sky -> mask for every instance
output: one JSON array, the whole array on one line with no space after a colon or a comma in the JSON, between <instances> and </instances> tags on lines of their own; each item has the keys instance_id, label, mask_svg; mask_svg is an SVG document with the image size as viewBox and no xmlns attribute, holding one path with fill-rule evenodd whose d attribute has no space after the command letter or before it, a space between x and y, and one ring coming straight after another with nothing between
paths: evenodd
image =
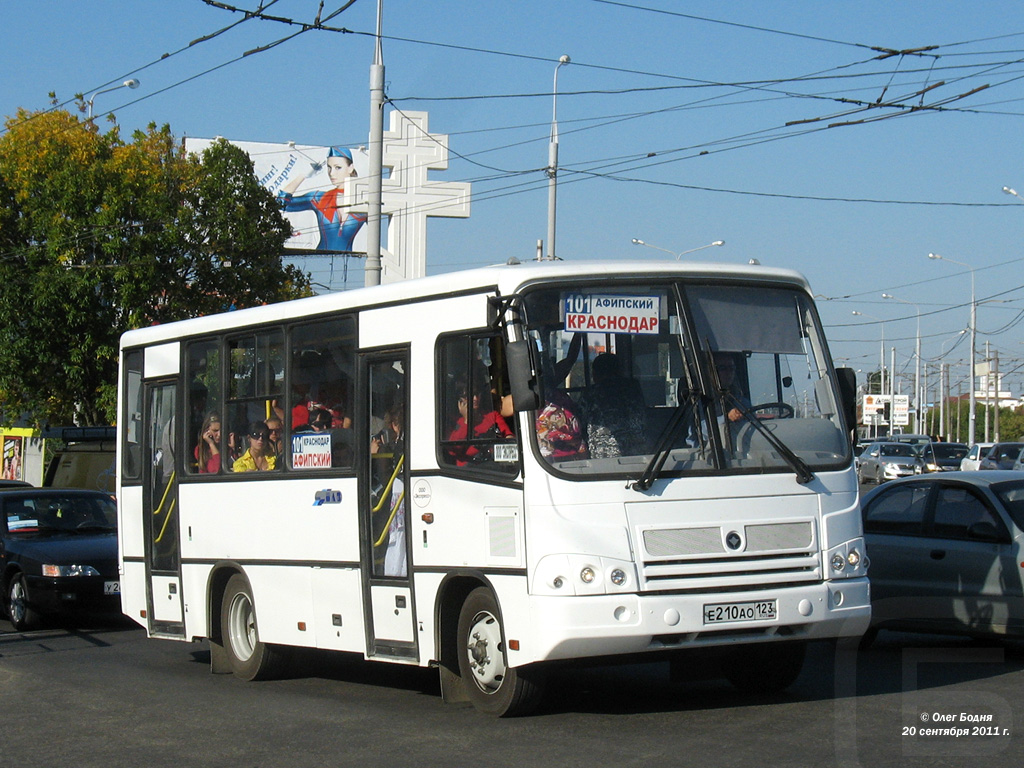
<instances>
[{"instance_id":1,"label":"sky","mask_svg":"<svg viewBox=\"0 0 1024 768\"><path fill-rule=\"evenodd\" d=\"M1024 391L1024 199L1002 193L1003 186L1024 190L1024 10L1014 1L740 0L520 0L501 3L484 0L382 0L386 110L428 111L430 131L449 136L449 167L431 178L473 184L470 219L431 218L426 234L429 275L531 257L547 232L547 164L554 72L561 55L572 61L558 70L559 167L556 254L566 260L666 259L721 239L725 245L679 256L735 264L751 261L799 270L812 284L836 362L859 370L859 381L878 366L883 337L887 364L893 347L902 391L911 392L918 321L925 370L944 360L965 392L972 276L977 302L979 359L987 347L1005 374L1004 389ZM265 18L246 16L261 0L134 0L5 2L0 37L0 115L48 109L50 91L71 110L75 95L94 96L95 115L113 112L125 135L150 123L168 124L176 136L355 147L366 144L377 0L326 0L315 30L319 0L263 0ZM353 258L299 260L318 283L335 290L362 286L362 263ZM141 85L98 93L131 77Z\"/></svg>"}]
</instances>

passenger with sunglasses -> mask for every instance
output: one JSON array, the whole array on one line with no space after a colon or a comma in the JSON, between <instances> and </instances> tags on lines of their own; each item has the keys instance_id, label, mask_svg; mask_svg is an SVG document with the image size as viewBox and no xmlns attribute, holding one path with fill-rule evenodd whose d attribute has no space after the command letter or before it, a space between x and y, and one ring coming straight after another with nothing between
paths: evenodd
<instances>
[{"instance_id":1,"label":"passenger with sunglasses","mask_svg":"<svg viewBox=\"0 0 1024 768\"><path fill-rule=\"evenodd\" d=\"M250 425L246 436L249 447L234 463L232 471L239 472L272 470L276 468L276 457L271 440L270 430L264 421L253 421Z\"/></svg>"}]
</instances>

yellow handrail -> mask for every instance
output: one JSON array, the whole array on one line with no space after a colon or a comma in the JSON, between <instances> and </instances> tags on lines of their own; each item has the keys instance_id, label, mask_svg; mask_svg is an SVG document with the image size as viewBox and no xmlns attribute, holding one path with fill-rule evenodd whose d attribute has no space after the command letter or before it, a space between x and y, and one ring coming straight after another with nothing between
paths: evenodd
<instances>
[{"instance_id":1,"label":"yellow handrail","mask_svg":"<svg viewBox=\"0 0 1024 768\"><path fill-rule=\"evenodd\" d=\"M392 508L391 512L387 521L384 526L380 538L372 544L374 548L381 546L384 542L386 538L393 520L404 499L405 493L404 488L397 501Z\"/></svg>"},{"instance_id":2,"label":"yellow handrail","mask_svg":"<svg viewBox=\"0 0 1024 768\"><path fill-rule=\"evenodd\" d=\"M371 509L371 513L376 513L382 508L385 501L390 495L391 488L404 462L404 454L396 464L395 468L386 486L382 491L380 500L376 506Z\"/></svg>"},{"instance_id":3,"label":"yellow handrail","mask_svg":"<svg viewBox=\"0 0 1024 768\"><path fill-rule=\"evenodd\" d=\"M159 504L155 509L153 513L154 517L160 514L163 508L174 485L176 477L176 471L172 471ZM159 534L154 540L155 544L161 541L174 510L176 500L172 500Z\"/></svg>"}]
</instances>

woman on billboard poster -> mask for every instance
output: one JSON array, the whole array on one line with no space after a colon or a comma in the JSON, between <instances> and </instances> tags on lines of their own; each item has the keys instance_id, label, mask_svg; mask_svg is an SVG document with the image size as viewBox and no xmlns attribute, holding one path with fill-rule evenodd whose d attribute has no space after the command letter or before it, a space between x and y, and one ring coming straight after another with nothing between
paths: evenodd
<instances>
[{"instance_id":1,"label":"woman on billboard poster","mask_svg":"<svg viewBox=\"0 0 1024 768\"><path fill-rule=\"evenodd\" d=\"M296 178L288 182L278 195L285 212L311 211L316 214L320 236L318 251L351 251L355 236L366 220L366 213L347 212L343 206L344 181L357 175L350 150L343 147L330 147L326 161L329 177L333 186L330 190L319 190L297 195L295 193L303 180L317 175L323 166L315 163L309 176Z\"/></svg>"}]
</instances>

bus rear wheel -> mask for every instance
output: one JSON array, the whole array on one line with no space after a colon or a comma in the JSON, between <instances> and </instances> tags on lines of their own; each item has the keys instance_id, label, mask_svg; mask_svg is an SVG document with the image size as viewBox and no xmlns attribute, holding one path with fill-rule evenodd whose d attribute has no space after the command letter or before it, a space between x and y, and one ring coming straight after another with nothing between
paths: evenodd
<instances>
[{"instance_id":1,"label":"bus rear wheel","mask_svg":"<svg viewBox=\"0 0 1024 768\"><path fill-rule=\"evenodd\" d=\"M465 691L472 704L482 712L500 717L510 717L528 714L536 708L543 696L543 674L538 668L524 667L514 668L507 666L504 632L499 616L497 601L490 589L481 586L470 593L461 608L458 627L458 653L460 674Z\"/></svg>"},{"instance_id":2,"label":"bus rear wheel","mask_svg":"<svg viewBox=\"0 0 1024 768\"><path fill-rule=\"evenodd\" d=\"M238 678L249 681L271 678L278 673L283 663L284 655L282 649L262 642L259 638L255 608L250 586L244 576L235 573L228 581L222 602L221 619L221 637L232 672Z\"/></svg>"}]
</instances>

